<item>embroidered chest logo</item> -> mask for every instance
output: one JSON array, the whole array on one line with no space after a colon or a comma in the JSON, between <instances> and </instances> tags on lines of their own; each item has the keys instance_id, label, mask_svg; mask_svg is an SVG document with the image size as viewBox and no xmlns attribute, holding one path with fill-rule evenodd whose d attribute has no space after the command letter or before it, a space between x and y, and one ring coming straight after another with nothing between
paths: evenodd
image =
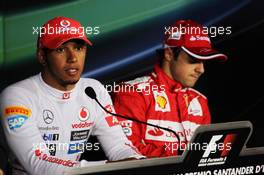
<instances>
[{"instance_id":1,"label":"embroidered chest logo","mask_svg":"<svg viewBox=\"0 0 264 175\"><path fill-rule=\"evenodd\" d=\"M63 93L62 98L63 99L69 99L70 97L70 92L66 92L68 93Z\"/></svg>"},{"instance_id":2,"label":"embroidered chest logo","mask_svg":"<svg viewBox=\"0 0 264 175\"><path fill-rule=\"evenodd\" d=\"M53 122L54 118L54 114L49 110L45 109L44 111L43 109L43 119L46 124L51 124Z\"/></svg>"},{"instance_id":3,"label":"embroidered chest logo","mask_svg":"<svg viewBox=\"0 0 264 175\"><path fill-rule=\"evenodd\" d=\"M194 98L190 103L188 109L188 113L189 115L198 116L203 116L203 113L201 105L197 98Z\"/></svg>"},{"instance_id":4,"label":"embroidered chest logo","mask_svg":"<svg viewBox=\"0 0 264 175\"><path fill-rule=\"evenodd\" d=\"M153 128L153 130L149 130L148 133L149 135L154 136L161 136L165 133L164 132L160 130L162 129L157 128Z\"/></svg>"},{"instance_id":5,"label":"embroidered chest logo","mask_svg":"<svg viewBox=\"0 0 264 175\"><path fill-rule=\"evenodd\" d=\"M84 121L88 120L89 116L89 112L87 108L83 107L81 107L81 109L79 111L79 119L80 121Z\"/></svg>"},{"instance_id":6,"label":"embroidered chest logo","mask_svg":"<svg viewBox=\"0 0 264 175\"><path fill-rule=\"evenodd\" d=\"M10 106L6 108L5 108L4 112L4 116L8 117L7 118L8 124L9 124L9 128L12 130L22 127L26 121L30 117L31 113L31 110L20 106Z\"/></svg>"},{"instance_id":7,"label":"embroidered chest logo","mask_svg":"<svg viewBox=\"0 0 264 175\"><path fill-rule=\"evenodd\" d=\"M166 98L162 96L157 95L159 96L156 97L156 101L159 107L163 109L165 109L167 102Z\"/></svg>"},{"instance_id":8,"label":"embroidered chest logo","mask_svg":"<svg viewBox=\"0 0 264 175\"><path fill-rule=\"evenodd\" d=\"M170 106L168 98L165 92L163 91L161 92L153 91L155 102L155 111L170 112Z\"/></svg>"}]
</instances>

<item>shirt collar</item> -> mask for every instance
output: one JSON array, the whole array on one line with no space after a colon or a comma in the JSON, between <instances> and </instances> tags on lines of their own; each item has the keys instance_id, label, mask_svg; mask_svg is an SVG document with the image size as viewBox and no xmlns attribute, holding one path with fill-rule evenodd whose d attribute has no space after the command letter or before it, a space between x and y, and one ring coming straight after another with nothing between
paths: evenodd
<instances>
[{"instance_id":1,"label":"shirt collar","mask_svg":"<svg viewBox=\"0 0 264 175\"><path fill-rule=\"evenodd\" d=\"M72 90L68 91L62 91L55 88L54 88L46 83L43 79L41 75L41 73L38 74L39 78L40 84L44 91L49 93L49 94L57 99L62 100L67 100L71 99L75 97L77 93L77 88L78 84L77 82L75 86Z\"/></svg>"},{"instance_id":2,"label":"shirt collar","mask_svg":"<svg viewBox=\"0 0 264 175\"><path fill-rule=\"evenodd\" d=\"M183 90L187 89L183 87L182 84L172 79L163 71L159 65L160 64L156 64L154 67L154 72L157 74L152 75L157 81L160 87L162 85L171 92L177 92L181 90Z\"/></svg>"}]
</instances>

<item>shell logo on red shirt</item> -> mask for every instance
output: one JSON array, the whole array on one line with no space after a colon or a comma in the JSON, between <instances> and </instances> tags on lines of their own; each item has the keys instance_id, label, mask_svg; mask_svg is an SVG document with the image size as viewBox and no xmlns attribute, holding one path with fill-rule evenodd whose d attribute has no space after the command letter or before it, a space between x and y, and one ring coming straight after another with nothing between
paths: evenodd
<instances>
[{"instance_id":1,"label":"shell logo on red shirt","mask_svg":"<svg viewBox=\"0 0 264 175\"><path fill-rule=\"evenodd\" d=\"M79 111L79 120L82 121L87 121L89 117L89 112L87 108L83 107L81 107L81 109Z\"/></svg>"},{"instance_id":2,"label":"shell logo on red shirt","mask_svg":"<svg viewBox=\"0 0 264 175\"><path fill-rule=\"evenodd\" d=\"M157 95L159 96L156 97L156 101L160 108L161 107L163 109L165 109L167 102L166 98L162 96Z\"/></svg>"},{"instance_id":3,"label":"shell logo on red shirt","mask_svg":"<svg viewBox=\"0 0 264 175\"><path fill-rule=\"evenodd\" d=\"M155 91L153 91L153 93L155 101L155 111L170 112L170 106L167 94L163 91L159 92Z\"/></svg>"}]
</instances>

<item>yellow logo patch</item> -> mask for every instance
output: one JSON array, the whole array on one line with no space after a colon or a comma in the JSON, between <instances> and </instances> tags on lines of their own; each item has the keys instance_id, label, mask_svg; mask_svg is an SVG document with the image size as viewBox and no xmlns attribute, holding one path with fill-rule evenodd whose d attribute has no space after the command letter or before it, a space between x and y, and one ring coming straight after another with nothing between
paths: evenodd
<instances>
[{"instance_id":1,"label":"yellow logo patch","mask_svg":"<svg viewBox=\"0 0 264 175\"><path fill-rule=\"evenodd\" d=\"M6 116L17 115L21 115L29 117L31 113L31 110L23 107L17 106L10 106L6 108L5 107L4 115Z\"/></svg>"},{"instance_id":2,"label":"yellow logo patch","mask_svg":"<svg viewBox=\"0 0 264 175\"><path fill-rule=\"evenodd\" d=\"M156 98L156 101L160 108L165 109L167 102L166 98L162 96L158 95Z\"/></svg>"},{"instance_id":3,"label":"yellow logo patch","mask_svg":"<svg viewBox=\"0 0 264 175\"><path fill-rule=\"evenodd\" d=\"M155 101L155 111L169 112L170 110L170 105L168 97L164 91L159 92L155 91L153 91L153 93Z\"/></svg>"}]
</instances>

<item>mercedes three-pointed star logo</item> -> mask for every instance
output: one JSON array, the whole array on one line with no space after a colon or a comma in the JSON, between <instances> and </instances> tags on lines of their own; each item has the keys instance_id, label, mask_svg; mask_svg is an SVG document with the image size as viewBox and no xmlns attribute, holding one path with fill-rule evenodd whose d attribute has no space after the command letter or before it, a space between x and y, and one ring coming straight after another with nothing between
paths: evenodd
<instances>
[{"instance_id":1,"label":"mercedes three-pointed star logo","mask_svg":"<svg viewBox=\"0 0 264 175\"><path fill-rule=\"evenodd\" d=\"M53 122L54 118L54 114L49 110L45 109L44 111L43 109L43 118L45 123L47 124L51 124Z\"/></svg>"}]
</instances>

